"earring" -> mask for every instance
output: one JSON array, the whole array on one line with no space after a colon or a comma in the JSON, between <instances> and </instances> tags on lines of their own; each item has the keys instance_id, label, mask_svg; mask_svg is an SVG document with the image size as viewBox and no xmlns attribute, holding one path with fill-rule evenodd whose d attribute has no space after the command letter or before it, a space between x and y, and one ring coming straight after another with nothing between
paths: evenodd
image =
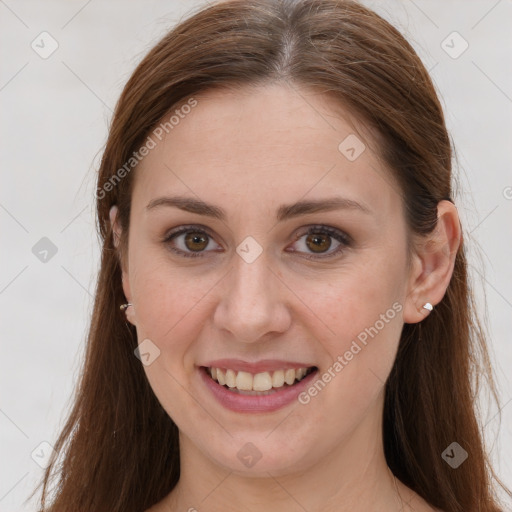
<instances>
[{"instance_id":1,"label":"earring","mask_svg":"<svg viewBox=\"0 0 512 512\"><path fill-rule=\"evenodd\" d=\"M426 303L422 306L424 310L425 309L429 311L432 311L433 309L433 307L431 303L428 302Z\"/></svg>"},{"instance_id":2,"label":"earring","mask_svg":"<svg viewBox=\"0 0 512 512\"><path fill-rule=\"evenodd\" d=\"M125 303L127 304L123 304L120 306L120 310L126 310L129 306L133 306L132 305L131 303Z\"/></svg>"}]
</instances>

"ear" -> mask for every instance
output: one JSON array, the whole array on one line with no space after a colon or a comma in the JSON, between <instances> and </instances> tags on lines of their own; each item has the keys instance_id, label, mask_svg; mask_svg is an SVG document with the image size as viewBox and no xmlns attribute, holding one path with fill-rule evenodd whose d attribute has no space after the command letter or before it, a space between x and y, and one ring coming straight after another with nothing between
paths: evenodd
<instances>
[{"instance_id":1,"label":"ear","mask_svg":"<svg viewBox=\"0 0 512 512\"><path fill-rule=\"evenodd\" d=\"M116 248L118 248L120 239L121 232L121 228L118 222L118 209L117 205L114 205L110 208L109 213L110 223L112 231L113 239L113 243Z\"/></svg>"},{"instance_id":2,"label":"ear","mask_svg":"<svg viewBox=\"0 0 512 512\"><path fill-rule=\"evenodd\" d=\"M437 212L437 223L435 229L425 237L421 237L416 244L408 285L404 311L404 323L417 323L424 319L431 311L423 308L423 304L430 303L434 306L438 304L444 296L452 276L457 252L462 241L462 232L456 207L451 201L443 200L438 203Z\"/></svg>"},{"instance_id":3,"label":"ear","mask_svg":"<svg viewBox=\"0 0 512 512\"><path fill-rule=\"evenodd\" d=\"M109 211L110 224L112 229L113 243L116 249L119 249L122 230L118 220L118 207L114 204ZM125 296L128 302L132 303L132 297L130 288L130 284L127 266L123 263L127 260L126 255L119 255L122 271L122 285ZM135 315L134 306L132 305L125 310L127 320L135 326Z\"/></svg>"}]
</instances>

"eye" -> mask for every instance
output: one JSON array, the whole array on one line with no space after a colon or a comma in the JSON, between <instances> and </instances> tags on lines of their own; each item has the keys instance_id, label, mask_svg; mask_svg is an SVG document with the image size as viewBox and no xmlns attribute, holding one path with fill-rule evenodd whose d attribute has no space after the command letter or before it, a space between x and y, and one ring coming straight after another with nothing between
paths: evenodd
<instances>
[{"instance_id":1,"label":"eye","mask_svg":"<svg viewBox=\"0 0 512 512\"><path fill-rule=\"evenodd\" d=\"M321 225L311 226L304 233L297 235L296 239L299 243L303 237L307 237L298 245L306 250L298 249L289 252L305 252L312 251L308 254L303 256L308 259L319 259L332 257L339 254L344 250L351 245L352 238L348 235L337 229ZM330 252L326 252L332 247L332 239L336 239L335 249Z\"/></svg>"},{"instance_id":2,"label":"eye","mask_svg":"<svg viewBox=\"0 0 512 512\"><path fill-rule=\"evenodd\" d=\"M321 225L317 225L308 227L306 232L295 236L296 244L304 237L306 237L302 244L303 249L293 249L288 252L297 252L304 253L311 252L303 256L308 259L321 259L335 256L351 245L352 238L348 235L337 229ZM213 239L209 233L202 228L195 226L182 226L176 230L172 231L166 235L163 241L164 244L168 245L171 251L185 257L203 257L205 253L210 246ZM336 240L335 250L328 252L332 245L332 239Z\"/></svg>"},{"instance_id":3,"label":"eye","mask_svg":"<svg viewBox=\"0 0 512 512\"><path fill-rule=\"evenodd\" d=\"M184 257L194 257L203 256L203 252L208 248L212 239L208 233L203 229L192 226L185 226L168 234L164 239L164 243L170 247L170 250ZM173 245L178 245L178 247L173 247ZM185 235L183 239L181 235Z\"/></svg>"}]
</instances>

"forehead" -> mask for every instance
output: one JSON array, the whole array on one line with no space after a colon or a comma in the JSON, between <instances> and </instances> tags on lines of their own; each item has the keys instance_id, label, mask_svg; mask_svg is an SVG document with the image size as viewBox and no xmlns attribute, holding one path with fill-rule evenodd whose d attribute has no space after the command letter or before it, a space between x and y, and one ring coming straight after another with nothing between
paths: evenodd
<instances>
[{"instance_id":1,"label":"forehead","mask_svg":"<svg viewBox=\"0 0 512 512\"><path fill-rule=\"evenodd\" d=\"M159 133L161 138L151 135L156 145L137 166L133 202L148 201L158 195L179 193L193 195L213 202L240 201L247 208L294 201L304 197L310 199L332 196L334 192L350 197L358 196L359 200L383 211L395 207L399 197L399 190L391 174L377 158L375 143L361 124L333 99L314 91L281 85L270 85L263 87L249 87L238 90L210 90L194 96L195 107L181 110ZM180 106L178 104L161 122L166 123Z\"/></svg>"}]
</instances>

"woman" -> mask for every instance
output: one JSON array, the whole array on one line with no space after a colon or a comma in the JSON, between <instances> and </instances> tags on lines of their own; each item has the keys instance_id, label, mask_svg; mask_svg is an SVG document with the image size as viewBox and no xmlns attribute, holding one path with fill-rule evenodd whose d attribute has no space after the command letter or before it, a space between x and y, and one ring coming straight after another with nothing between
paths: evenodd
<instances>
[{"instance_id":1,"label":"woman","mask_svg":"<svg viewBox=\"0 0 512 512\"><path fill-rule=\"evenodd\" d=\"M485 452L475 411L473 377L480 373L492 382L485 344L469 293L462 230L451 192L451 148L442 111L431 80L413 49L389 23L355 2L330 0L257 1L218 2L181 23L151 50L129 80L117 105L99 174L97 196L98 227L103 241L102 259L84 367L73 410L55 448L63 461L57 475L57 459L46 470L41 507L44 511L284 510L331 511L499 511L493 472ZM59 475L56 498L47 506L47 485Z\"/></svg>"}]
</instances>

